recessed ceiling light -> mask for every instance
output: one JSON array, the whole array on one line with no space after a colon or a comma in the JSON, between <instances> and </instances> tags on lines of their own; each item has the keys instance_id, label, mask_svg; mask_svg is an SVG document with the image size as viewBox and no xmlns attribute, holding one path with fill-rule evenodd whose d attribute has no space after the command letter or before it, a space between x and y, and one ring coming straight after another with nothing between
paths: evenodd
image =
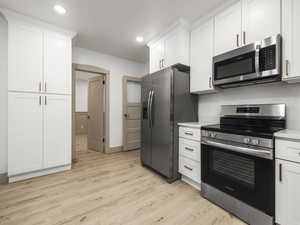
<instances>
[{"instance_id":1,"label":"recessed ceiling light","mask_svg":"<svg viewBox=\"0 0 300 225\"><path fill-rule=\"evenodd\" d=\"M54 9L57 13L62 15L66 14L66 10L63 6L59 5L55 5L54 8Z\"/></svg>"},{"instance_id":2,"label":"recessed ceiling light","mask_svg":"<svg viewBox=\"0 0 300 225\"><path fill-rule=\"evenodd\" d=\"M137 42L142 43L144 40L145 39L141 36L137 36L136 39Z\"/></svg>"}]
</instances>

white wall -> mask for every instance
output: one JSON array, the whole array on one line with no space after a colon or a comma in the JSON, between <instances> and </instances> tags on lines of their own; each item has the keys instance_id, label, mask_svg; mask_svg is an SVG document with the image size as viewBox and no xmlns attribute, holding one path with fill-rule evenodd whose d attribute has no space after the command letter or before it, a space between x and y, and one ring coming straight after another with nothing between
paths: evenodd
<instances>
[{"instance_id":1,"label":"white wall","mask_svg":"<svg viewBox=\"0 0 300 225\"><path fill-rule=\"evenodd\" d=\"M140 63L116 57L85 49L79 48L73 48L73 61L74 63L91 65L103 68L110 71L110 122L110 147L122 146L122 137L123 133L122 122L122 77L125 75L139 77L143 77L146 73L146 68L145 64Z\"/></svg>"},{"instance_id":2,"label":"white wall","mask_svg":"<svg viewBox=\"0 0 300 225\"><path fill-rule=\"evenodd\" d=\"M1 78L0 85L0 174L6 173L7 171L7 81L7 45L8 47L7 38L7 24L6 20L2 18L0 13L0 80Z\"/></svg>"},{"instance_id":3,"label":"white wall","mask_svg":"<svg viewBox=\"0 0 300 225\"><path fill-rule=\"evenodd\" d=\"M224 90L216 94L202 95L199 96L199 122L205 122L218 123L220 114L220 106L228 104L254 104L277 103L285 103L287 106L287 128L292 129L296 129L300 130L300 84L272 83L274 84L267 84L256 86L252 86L229 89Z\"/></svg>"},{"instance_id":4,"label":"white wall","mask_svg":"<svg viewBox=\"0 0 300 225\"><path fill-rule=\"evenodd\" d=\"M75 99L76 99L75 107L75 111L78 112L88 112L88 80L78 79L76 79L76 95Z\"/></svg>"}]
</instances>

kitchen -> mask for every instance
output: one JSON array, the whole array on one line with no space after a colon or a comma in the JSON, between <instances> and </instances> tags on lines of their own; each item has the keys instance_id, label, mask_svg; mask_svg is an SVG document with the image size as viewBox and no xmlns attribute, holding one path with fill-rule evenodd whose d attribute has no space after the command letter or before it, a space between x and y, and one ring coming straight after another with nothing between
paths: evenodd
<instances>
[{"instance_id":1,"label":"kitchen","mask_svg":"<svg viewBox=\"0 0 300 225\"><path fill-rule=\"evenodd\" d=\"M13 60L22 61L19 49L8 44L8 88L3 99L8 99L8 178L10 183L17 183L0 186L0 194L6 206L16 203L3 196L7 191L13 199L11 188L17 188L18 182L26 187L26 179L54 173L49 179L57 182L54 176L65 173L75 177L69 172L76 171L76 165L71 165L71 105L71 82L62 79L58 76L52 81L50 72L55 74L58 70L47 68L54 61L57 67L73 63L97 66L110 71L111 104L110 109L108 147L115 152L122 146L122 113L121 94L117 91L120 87L122 76L131 74L139 76L142 80L141 109L141 165L137 163L138 151L115 153L110 156L124 160L119 164L112 161L108 154L103 157L120 169L129 156L137 157L131 162L137 173L142 171L150 174L162 180L153 180L153 184L163 185L165 193L174 189L181 189L180 195L194 191L198 202L199 210L204 205L217 211L216 216L203 213L195 220L188 220L196 211L185 212L179 205L173 208L177 214L184 213L187 224L240 224L267 225L275 223L281 225L300 225L299 209L300 164L300 133L299 104L300 60L298 38L300 4L294 0L240 0L216 4L191 23L180 17L158 32L151 38L146 37L149 56L144 66L139 63L99 55L81 47L76 47L72 58L70 53L72 40L77 34L73 31L53 29L57 32L64 33L63 40L67 40L68 54L63 56L60 65L51 58L58 54L50 49L55 47L51 33L45 32L46 42L44 62L39 64L41 69L46 68L41 83L33 87L39 89L36 100L41 102L43 110L43 126L35 129L45 129L38 144L43 145L43 152L39 152L35 160L27 160L32 168L19 168L18 164L26 165L24 155L15 158L24 144L29 146L37 137L28 136L15 143L13 134L21 137L23 132L15 121L20 121L18 114L22 110L14 104L26 92L35 93L26 79L20 82L21 77L16 75L19 67L10 64ZM171 224L178 224L175 219L170 218L173 214L162 208L160 212L134 218L134 211L128 211L131 222L120 216L114 220L112 214L103 212L101 219L107 222L123 224L151 224L151 217L156 223ZM9 30L8 43L21 41L25 32L18 30L20 20L33 23L31 19L26 18L1 7L0 11L7 18ZM98 225L97 214L84 213L79 222ZM0 209L0 214L5 224L11 219L11 224L22 224L7 211ZM69 118L68 122L59 124L62 129L58 135L51 134L51 129L64 118ZM158 193L154 192L152 205L159 202ZM39 178L32 178L33 182L47 181L47 176ZM42 26L51 31L51 26L37 22L38 26ZM57 104L55 109L47 109L52 102ZM138 36L136 41L143 44L143 36ZM39 170L42 158L46 160L43 164L43 170ZM111 210L121 210L117 203ZM72 71L64 69L63 73L71 75ZM44 223L30 215L34 222ZM142 183L148 181L135 176ZM56 157L51 152L52 148L56 150ZM28 110L26 115L32 115L32 111ZM79 161L77 165L88 166ZM66 216L73 217L69 210ZM130 194L136 190L128 188ZM76 215L82 215L79 208ZM155 179L147 174L149 180ZM186 223L178 217L181 224ZM13 214L17 219L21 215ZM55 114L56 109L62 113ZM55 158L59 155L65 159ZM141 205L142 200L135 203ZM112 70L118 65L118 70ZM3 133L7 133L4 126Z\"/></svg>"}]
</instances>

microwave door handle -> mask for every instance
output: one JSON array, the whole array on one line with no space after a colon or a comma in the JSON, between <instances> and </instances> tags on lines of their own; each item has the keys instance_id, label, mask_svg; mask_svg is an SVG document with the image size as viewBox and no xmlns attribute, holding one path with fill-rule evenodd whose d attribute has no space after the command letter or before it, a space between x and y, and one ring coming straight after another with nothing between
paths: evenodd
<instances>
[{"instance_id":1,"label":"microwave door handle","mask_svg":"<svg viewBox=\"0 0 300 225\"><path fill-rule=\"evenodd\" d=\"M206 145L224 149L231 151L242 153L255 156L269 159L273 159L273 156L271 151L263 150L257 150L245 147L237 146L235 146L218 142L206 140L207 139L203 140L202 139L201 143Z\"/></svg>"},{"instance_id":2,"label":"microwave door handle","mask_svg":"<svg viewBox=\"0 0 300 225\"><path fill-rule=\"evenodd\" d=\"M260 45L256 45L255 52L255 71L257 75L258 76L262 75L261 74L260 69L260 47L261 47Z\"/></svg>"}]
</instances>

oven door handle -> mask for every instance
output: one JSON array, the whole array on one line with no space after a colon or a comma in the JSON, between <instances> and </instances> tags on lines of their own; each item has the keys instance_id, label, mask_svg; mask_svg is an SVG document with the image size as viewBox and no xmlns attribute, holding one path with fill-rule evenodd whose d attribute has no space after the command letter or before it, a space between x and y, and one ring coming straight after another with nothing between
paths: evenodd
<instances>
[{"instance_id":1,"label":"oven door handle","mask_svg":"<svg viewBox=\"0 0 300 225\"><path fill-rule=\"evenodd\" d=\"M231 151L242 153L249 155L255 156L268 159L273 160L273 155L272 151L264 150L257 150L245 147L237 146L235 146L218 142L212 141L206 139L202 139L201 143L206 145L224 149Z\"/></svg>"}]
</instances>

